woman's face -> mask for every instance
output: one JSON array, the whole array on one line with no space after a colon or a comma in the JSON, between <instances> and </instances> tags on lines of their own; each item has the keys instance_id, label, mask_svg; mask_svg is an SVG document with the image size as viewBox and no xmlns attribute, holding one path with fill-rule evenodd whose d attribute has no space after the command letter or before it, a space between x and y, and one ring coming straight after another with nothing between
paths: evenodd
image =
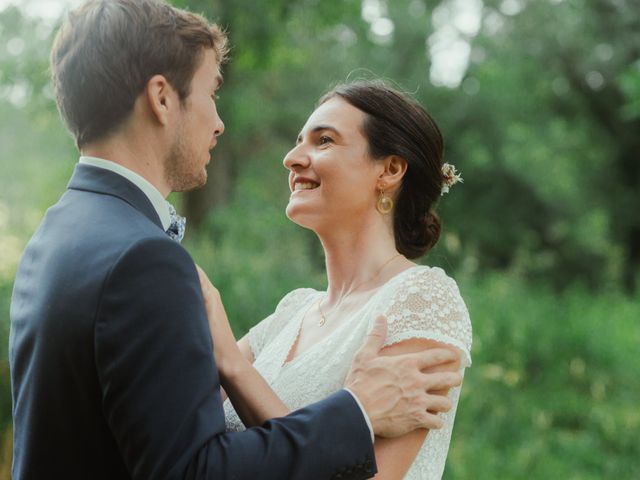
<instances>
[{"instance_id":1,"label":"woman's face","mask_svg":"<svg viewBox=\"0 0 640 480\"><path fill-rule=\"evenodd\" d=\"M383 162L373 162L368 152L368 143L362 130L364 113L339 97L335 97L320 105L310 116L299 135L295 146L286 156L283 163L289 171L289 186L292 193L286 211L288 217L300 225L317 231L325 226L332 227L357 223L353 220L363 220L375 213L375 204L377 197L377 181L384 168Z\"/></svg>"}]
</instances>

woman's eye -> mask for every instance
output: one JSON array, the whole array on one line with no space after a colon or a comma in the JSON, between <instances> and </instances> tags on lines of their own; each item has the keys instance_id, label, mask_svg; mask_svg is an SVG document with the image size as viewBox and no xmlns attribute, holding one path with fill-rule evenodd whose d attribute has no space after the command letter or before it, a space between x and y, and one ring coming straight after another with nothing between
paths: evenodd
<instances>
[{"instance_id":1,"label":"woman's eye","mask_svg":"<svg viewBox=\"0 0 640 480\"><path fill-rule=\"evenodd\" d=\"M318 143L321 145L325 145L333 142L333 140L331 137L325 136L320 136L319 139Z\"/></svg>"}]
</instances>

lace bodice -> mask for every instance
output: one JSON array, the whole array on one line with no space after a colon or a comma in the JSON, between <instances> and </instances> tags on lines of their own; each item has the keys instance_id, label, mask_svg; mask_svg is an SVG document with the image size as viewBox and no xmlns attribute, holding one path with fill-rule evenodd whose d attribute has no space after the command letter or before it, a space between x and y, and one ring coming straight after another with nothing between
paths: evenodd
<instances>
[{"instance_id":1,"label":"lace bodice","mask_svg":"<svg viewBox=\"0 0 640 480\"><path fill-rule=\"evenodd\" d=\"M355 353L362 344L377 315L382 313L388 317L389 332L385 344L390 345L412 338L430 339L454 346L462 352L462 370L472 364L470 355L472 332L468 313L455 282L440 269L422 266L415 266L398 274L381 287L353 317L343 323L327 337L296 356L291 362L284 362L298 334L305 312L325 293L310 289L293 290L281 300L274 313L250 330L249 340L255 359L254 365L288 407L294 410L319 400L342 387ZM442 416L445 425L442 429L430 431L405 479L420 480L440 479L444 470L460 389L456 388L448 393L455 407ZM243 430L244 426L228 400L224 404L228 430Z\"/></svg>"}]
</instances>

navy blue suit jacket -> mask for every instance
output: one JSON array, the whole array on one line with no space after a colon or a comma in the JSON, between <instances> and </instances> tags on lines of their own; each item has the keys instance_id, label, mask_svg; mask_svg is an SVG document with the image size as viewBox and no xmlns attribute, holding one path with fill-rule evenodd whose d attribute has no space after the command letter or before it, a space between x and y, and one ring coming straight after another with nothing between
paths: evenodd
<instances>
[{"instance_id":1,"label":"navy blue suit jacket","mask_svg":"<svg viewBox=\"0 0 640 480\"><path fill-rule=\"evenodd\" d=\"M14 438L13 480L52 478L77 479L287 479L370 478L376 471L369 431L359 408L349 393L341 391L324 400L289 415L239 433L226 433L217 373L202 295L194 263L184 248L164 234L159 219L149 200L134 184L114 173L88 165L78 165L63 196L47 213L23 254L17 273L11 305L10 361L13 398Z\"/></svg>"}]
</instances>

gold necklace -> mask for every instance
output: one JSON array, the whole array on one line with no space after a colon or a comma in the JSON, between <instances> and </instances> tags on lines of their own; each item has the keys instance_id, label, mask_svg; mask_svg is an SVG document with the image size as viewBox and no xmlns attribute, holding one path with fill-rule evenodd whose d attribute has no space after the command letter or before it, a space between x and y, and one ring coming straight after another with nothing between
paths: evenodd
<instances>
[{"instance_id":1,"label":"gold necklace","mask_svg":"<svg viewBox=\"0 0 640 480\"><path fill-rule=\"evenodd\" d=\"M396 258L403 255L399 253L393 256L382 264L382 265L378 270L375 275L360 283L354 287L349 290L346 294L342 296L336 305L334 306L332 310L337 309L345 299L353 293L359 288L365 284L376 279L382 272L385 267L389 264ZM327 319L322 310L321 303L327 296L321 297L317 303L317 309L321 317L317 324L321 327L326 323Z\"/></svg>"}]
</instances>

